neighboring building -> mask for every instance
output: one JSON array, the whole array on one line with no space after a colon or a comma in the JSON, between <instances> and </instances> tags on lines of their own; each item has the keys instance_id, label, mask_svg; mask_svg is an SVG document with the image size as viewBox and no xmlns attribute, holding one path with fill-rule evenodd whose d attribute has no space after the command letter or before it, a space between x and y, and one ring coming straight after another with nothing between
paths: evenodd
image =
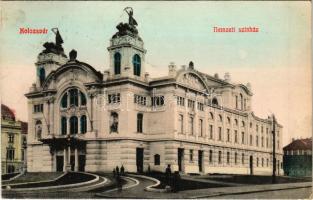
<instances>
[{"instance_id":1,"label":"neighboring building","mask_svg":"<svg viewBox=\"0 0 313 200\"><path fill-rule=\"evenodd\" d=\"M312 176L312 138L309 138L305 139L300 139L294 140L289 144L283 148L284 152L283 163L283 167L285 175L292 176Z\"/></svg>"},{"instance_id":2,"label":"neighboring building","mask_svg":"<svg viewBox=\"0 0 313 200\"><path fill-rule=\"evenodd\" d=\"M205 74L196 70L192 62L186 67L179 69L173 64L169 64L168 76L152 79L146 71L144 41L139 37L135 21L130 14L129 23L120 23L117 27L118 31L112 37L108 49L110 57L110 66L108 70L101 73L88 64L77 60L77 52L72 50L68 59L62 48L63 41L58 31L56 35L56 43L44 43L45 49L38 56L36 67L38 73L37 80L26 95L28 99L29 125L27 160L29 171L64 171L68 170L111 171L114 167L123 165L127 171L140 172L148 169L164 171L167 165L171 164L172 169L188 173L272 174L272 118L262 119L255 116L251 110L252 96L250 85L236 84L232 83L228 74L223 79ZM276 145L278 173L282 174L281 164L282 160L282 125L276 124Z\"/></svg>"},{"instance_id":3,"label":"neighboring building","mask_svg":"<svg viewBox=\"0 0 313 200\"><path fill-rule=\"evenodd\" d=\"M25 163L24 164L25 153L27 130L27 122L16 121L15 115L11 109L5 105L1 104L1 154L2 170L2 174L18 172L22 171Z\"/></svg>"}]
</instances>

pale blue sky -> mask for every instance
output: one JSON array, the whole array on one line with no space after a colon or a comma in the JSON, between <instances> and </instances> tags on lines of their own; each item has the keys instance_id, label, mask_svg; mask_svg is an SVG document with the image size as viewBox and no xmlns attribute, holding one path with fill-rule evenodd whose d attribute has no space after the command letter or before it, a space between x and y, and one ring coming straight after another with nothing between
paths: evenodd
<instances>
[{"instance_id":1,"label":"pale blue sky","mask_svg":"<svg viewBox=\"0 0 313 200\"><path fill-rule=\"evenodd\" d=\"M116 31L115 27L120 21L127 22L127 14L122 10L128 6L133 7L140 35L143 39L147 50L146 60L154 75L167 74L167 65L173 61L179 66L185 64L192 60L195 64L195 68L212 75L217 72L223 77L224 72L230 72L234 81L252 84L254 95L253 99L254 109L261 117L266 117L270 111L277 113L278 119L284 125L286 134L285 142L294 136L308 137L311 133L310 114L311 90L310 45L311 23L310 2L218 2L211 2L1 2L2 9L1 20L0 53L1 90L2 102L16 109L19 118L27 121L26 99L23 95L35 80L35 67L36 57L43 49L42 44L47 41L54 41L54 35L49 29L58 27L63 38L66 55L72 49L76 49L78 53L78 60L89 63L98 70L103 71L108 68L108 55L107 48L111 37ZM260 28L260 33L213 33L213 26L228 27L256 26ZM18 30L22 27L27 28L48 28L48 35L20 35ZM299 125L304 129L299 131Z\"/></svg>"}]
</instances>

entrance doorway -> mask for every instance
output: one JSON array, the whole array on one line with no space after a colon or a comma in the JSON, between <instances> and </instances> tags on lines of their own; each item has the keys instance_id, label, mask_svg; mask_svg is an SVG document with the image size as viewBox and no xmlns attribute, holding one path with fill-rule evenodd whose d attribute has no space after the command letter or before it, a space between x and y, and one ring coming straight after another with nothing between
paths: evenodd
<instances>
[{"instance_id":1,"label":"entrance doorway","mask_svg":"<svg viewBox=\"0 0 313 200\"><path fill-rule=\"evenodd\" d=\"M183 168L184 162L183 164L184 160L184 149L182 148L178 148L178 164L179 172L183 172Z\"/></svg>"},{"instance_id":2,"label":"entrance doorway","mask_svg":"<svg viewBox=\"0 0 313 200\"><path fill-rule=\"evenodd\" d=\"M56 171L59 172L63 172L64 161L64 157L62 156L56 156Z\"/></svg>"},{"instance_id":3,"label":"entrance doorway","mask_svg":"<svg viewBox=\"0 0 313 200\"><path fill-rule=\"evenodd\" d=\"M253 157L251 154L250 159L250 163L249 161L250 169L250 175L253 175Z\"/></svg>"},{"instance_id":4,"label":"entrance doorway","mask_svg":"<svg viewBox=\"0 0 313 200\"><path fill-rule=\"evenodd\" d=\"M142 173L143 172L143 168L144 154L144 149L142 148L136 148L136 161L137 171L138 173Z\"/></svg>"},{"instance_id":5,"label":"entrance doorway","mask_svg":"<svg viewBox=\"0 0 313 200\"><path fill-rule=\"evenodd\" d=\"M204 151L200 150L198 152L198 162L199 172L203 172L203 152Z\"/></svg>"},{"instance_id":6,"label":"entrance doorway","mask_svg":"<svg viewBox=\"0 0 313 200\"><path fill-rule=\"evenodd\" d=\"M79 155L78 165L78 167L79 165L78 170L83 172L84 170L85 172L85 168L86 156L84 155Z\"/></svg>"}]
</instances>

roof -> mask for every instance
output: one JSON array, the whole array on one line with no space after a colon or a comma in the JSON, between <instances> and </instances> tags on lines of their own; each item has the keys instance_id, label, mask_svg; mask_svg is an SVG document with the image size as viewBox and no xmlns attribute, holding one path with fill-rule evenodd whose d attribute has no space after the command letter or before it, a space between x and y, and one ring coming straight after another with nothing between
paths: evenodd
<instances>
[{"instance_id":1,"label":"roof","mask_svg":"<svg viewBox=\"0 0 313 200\"><path fill-rule=\"evenodd\" d=\"M15 115L12 109L11 109L7 106L3 104L1 104L1 119L7 120L11 120L15 121Z\"/></svg>"},{"instance_id":2,"label":"roof","mask_svg":"<svg viewBox=\"0 0 313 200\"><path fill-rule=\"evenodd\" d=\"M286 150L312 150L312 138L308 138L304 139L299 139L295 140L283 148L284 152Z\"/></svg>"}]
</instances>

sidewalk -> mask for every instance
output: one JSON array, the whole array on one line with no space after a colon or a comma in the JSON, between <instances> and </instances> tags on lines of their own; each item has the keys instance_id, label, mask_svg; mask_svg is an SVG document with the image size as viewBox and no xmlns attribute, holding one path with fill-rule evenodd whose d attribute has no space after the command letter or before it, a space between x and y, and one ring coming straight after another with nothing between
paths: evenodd
<instances>
[{"instance_id":1,"label":"sidewalk","mask_svg":"<svg viewBox=\"0 0 313 200\"><path fill-rule=\"evenodd\" d=\"M169 193L149 192L145 191L141 184L134 188L137 192L133 192L131 188L129 191L125 190L120 194L116 193L107 193L106 196L108 198L133 198L156 199L171 199L186 198L184 199L191 198L204 198L215 197L225 195L230 195L241 194L261 192L269 191L282 190L312 187L312 182L303 182L301 183L297 183L277 184L271 185L273 184L263 185L245 185L229 187L209 188L205 189L189 190L182 191L175 193Z\"/></svg>"}]
</instances>

